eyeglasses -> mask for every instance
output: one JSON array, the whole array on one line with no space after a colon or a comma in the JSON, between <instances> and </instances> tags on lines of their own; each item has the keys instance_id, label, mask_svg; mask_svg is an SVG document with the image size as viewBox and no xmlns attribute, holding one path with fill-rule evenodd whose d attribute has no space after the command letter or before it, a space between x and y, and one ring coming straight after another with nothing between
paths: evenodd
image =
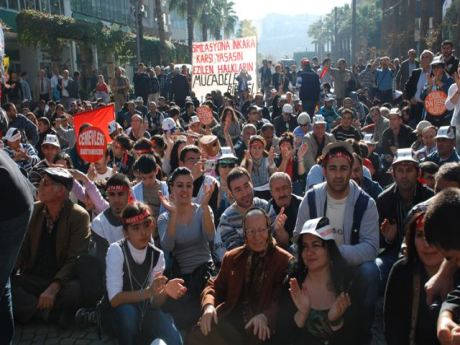
<instances>
[{"instance_id":1,"label":"eyeglasses","mask_svg":"<svg viewBox=\"0 0 460 345\"><path fill-rule=\"evenodd\" d=\"M262 234L266 232L267 232L268 228L262 228L260 229L248 229L245 231L247 236L250 237L256 237L254 236Z\"/></svg>"},{"instance_id":2,"label":"eyeglasses","mask_svg":"<svg viewBox=\"0 0 460 345\"><path fill-rule=\"evenodd\" d=\"M219 163L219 167L222 168L233 168L237 165L234 163Z\"/></svg>"}]
</instances>

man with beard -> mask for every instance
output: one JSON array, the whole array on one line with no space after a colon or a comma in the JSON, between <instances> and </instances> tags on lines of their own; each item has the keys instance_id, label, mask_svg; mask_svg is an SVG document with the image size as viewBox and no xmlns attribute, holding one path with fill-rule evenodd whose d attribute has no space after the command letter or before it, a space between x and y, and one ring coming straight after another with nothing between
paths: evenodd
<instances>
[{"instance_id":1,"label":"man with beard","mask_svg":"<svg viewBox=\"0 0 460 345\"><path fill-rule=\"evenodd\" d=\"M258 207L268 211L268 202L262 199L255 197L252 183L250 175L248 171L241 167L236 167L230 171L227 177L227 184L231 198L235 201L223 213L216 231L216 235L214 240L215 246L215 251L219 261L221 261L226 251L243 245L245 241L242 222L244 213L252 207ZM274 213L271 216L272 224L275 218Z\"/></svg>"},{"instance_id":2,"label":"man with beard","mask_svg":"<svg viewBox=\"0 0 460 345\"><path fill-rule=\"evenodd\" d=\"M392 174L395 182L386 189L377 199L377 206L379 214L379 220L381 236L381 246L386 250L375 260L381 273L382 282L384 287L390 270L394 263L398 259L399 252L404 235L404 227L407 214L413 206L434 196L432 190L418 182L419 172L419 162L413 158L411 149L399 149L392 164Z\"/></svg>"},{"instance_id":3,"label":"man with beard","mask_svg":"<svg viewBox=\"0 0 460 345\"><path fill-rule=\"evenodd\" d=\"M370 179L363 174L363 161L362 157L355 153L353 153L353 157L354 157L352 169L351 179L355 181L364 191L376 201L379 195L383 190L379 183Z\"/></svg>"},{"instance_id":4,"label":"man with beard","mask_svg":"<svg viewBox=\"0 0 460 345\"><path fill-rule=\"evenodd\" d=\"M329 143L323 151L323 170L327 181L316 185L308 191L300 206L294 233L294 240L298 236L305 222L309 219L325 216L329 218L334 230L334 239L339 249L341 254L354 271L354 283L351 288L351 296L361 296L353 302L356 307L356 322L353 334L356 334L356 344L370 344L372 336L371 332L379 286L379 271L374 261L377 255L379 246L378 215L375 203L355 182L350 180L353 162L353 150L350 144L346 142Z\"/></svg>"},{"instance_id":5,"label":"man with beard","mask_svg":"<svg viewBox=\"0 0 460 345\"><path fill-rule=\"evenodd\" d=\"M274 225L275 231L274 235L278 243L284 248L288 247L291 241L294 230L299 208L302 198L292 193L292 182L290 176L284 172L276 172L270 177L269 184L272 197L268 204L270 213L278 215Z\"/></svg>"}]
</instances>

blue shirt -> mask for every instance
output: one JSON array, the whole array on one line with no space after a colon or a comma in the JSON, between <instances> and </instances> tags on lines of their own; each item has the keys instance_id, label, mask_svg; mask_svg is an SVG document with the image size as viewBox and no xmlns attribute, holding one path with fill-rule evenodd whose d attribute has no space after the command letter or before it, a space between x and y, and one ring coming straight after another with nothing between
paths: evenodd
<instances>
[{"instance_id":1,"label":"blue shirt","mask_svg":"<svg viewBox=\"0 0 460 345\"><path fill-rule=\"evenodd\" d=\"M382 91L387 90L391 90L393 87L393 78L394 76L393 71L388 68L384 68L386 69L378 69L375 71L376 77L376 84L378 89Z\"/></svg>"}]
</instances>

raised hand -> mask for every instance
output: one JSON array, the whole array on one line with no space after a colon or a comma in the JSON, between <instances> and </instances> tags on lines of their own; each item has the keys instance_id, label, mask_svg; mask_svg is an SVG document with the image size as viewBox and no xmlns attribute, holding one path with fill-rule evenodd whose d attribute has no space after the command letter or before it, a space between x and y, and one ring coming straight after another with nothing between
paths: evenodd
<instances>
[{"instance_id":1,"label":"raised hand","mask_svg":"<svg viewBox=\"0 0 460 345\"><path fill-rule=\"evenodd\" d=\"M177 211L177 207L172 198L171 198L164 196L162 192L160 191L159 190L158 194L160 201L165 208L171 213L176 213Z\"/></svg>"},{"instance_id":2,"label":"raised hand","mask_svg":"<svg viewBox=\"0 0 460 345\"><path fill-rule=\"evenodd\" d=\"M297 152L297 153L299 160L304 158L303 157L307 154L309 148L307 143L302 143Z\"/></svg>"},{"instance_id":3,"label":"raised hand","mask_svg":"<svg viewBox=\"0 0 460 345\"><path fill-rule=\"evenodd\" d=\"M207 207L214 191L217 183L213 182L212 183L208 185L206 184L203 186L204 192L203 198L201 202L201 206L203 207Z\"/></svg>"},{"instance_id":4,"label":"raised hand","mask_svg":"<svg viewBox=\"0 0 460 345\"><path fill-rule=\"evenodd\" d=\"M245 329L248 329L253 328L253 334L258 337L259 340L264 341L270 338L270 329L268 325L268 320L266 316L262 313L256 315L250 319L248 323L246 324Z\"/></svg>"},{"instance_id":5,"label":"raised hand","mask_svg":"<svg viewBox=\"0 0 460 345\"><path fill-rule=\"evenodd\" d=\"M397 233L397 228L396 224L391 224L389 220L385 218L381 225L380 229L382 234L388 242L393 242L396 237Z\"/></svg>"},{"instance_id":6,"label":"raised hand","mask_svg":"<svg viewBox=\"0 0 460 345\"><path fill-rule=\"evenodd\" d=\"M347 309L351 304L350 298L348 294L349 293L346 293L342 292L337 298L333 305L332 306L329 310L328 314L328 318L330 322L334 322L340 319L344 314Z\"/></svg>"},{"instance_id":7,"label":"raised hand","mask_svg":"<svg viewBox=\"0 0 460 345\"><path fill-rule=\"evenodd\" d=\"M272 146L269 151L268 154L268 158L270 162L273 162L274 160L275 154L274 147Z\"/></svg>"},{"instance_id":8,"label":"raised hand","mask_svg":"<svg viewBox=\"0 0 460 345\"><path fill-rule=\"evenodd\" d=\"M311 304L310 298L307 286L308 285L304 284L301 289L296 278L291 278L289 282L290 286L289 291L292 299L298 310L303 314L308 314L310 310Z\"/></svg>"},{"instance_id":9,"label":"raised hand","mask_svg":"<svg viewBox=\"0 0 460 345\"><path fill-rule=\"evenodd\" d=\"M245 155L244 157L247 162L252 162L252 156L250 154L249 150L245 150Z\"/></svg>"},{"instance_id":10,"label":"raised hand","mask_svg":"<svg viewBox=\"0 0 460 345\"><path fill-rule=\"evenodd\" d=\"M283 231L285 223L287 219L287 215L284 213L285 209L283 206L280 210L280 211L275 220L274 229L275 227L275 232Z\"/></svg>"}]
</instances>

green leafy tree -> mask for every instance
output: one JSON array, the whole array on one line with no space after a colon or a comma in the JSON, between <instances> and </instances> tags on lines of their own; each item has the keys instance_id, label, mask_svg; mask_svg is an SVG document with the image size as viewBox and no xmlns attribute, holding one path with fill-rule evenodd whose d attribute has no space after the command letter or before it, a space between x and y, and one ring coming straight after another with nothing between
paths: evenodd
<instances>
[{"instance_id":1,"label":"green leafy tree","mask_svg":"<svg viewBox=\"0 0 460 345\"><path fill-rule=\"evenodd\" d=\"M240 20L240 25L237 31L236 36L241 38L242 37L257 36L257 30L254 25L253 25L251 20L242 20L241 22Z\"/></svg>"},{"instance_id":2,"label":"green leafy tree","mask_svg":"<svg viewBox=\"0 0 460 345\"><path fill-rule=\"evenodd\" d=\"M170 0L169 5L169 9L176 11L180 15L186 18L187 24L187 31L189 52L189 56L192 57L192 46L194 39L194 26L196 21L199 17L199 14L201 10L206 3L206 0Z\"/></svg>"}]
</instances>

